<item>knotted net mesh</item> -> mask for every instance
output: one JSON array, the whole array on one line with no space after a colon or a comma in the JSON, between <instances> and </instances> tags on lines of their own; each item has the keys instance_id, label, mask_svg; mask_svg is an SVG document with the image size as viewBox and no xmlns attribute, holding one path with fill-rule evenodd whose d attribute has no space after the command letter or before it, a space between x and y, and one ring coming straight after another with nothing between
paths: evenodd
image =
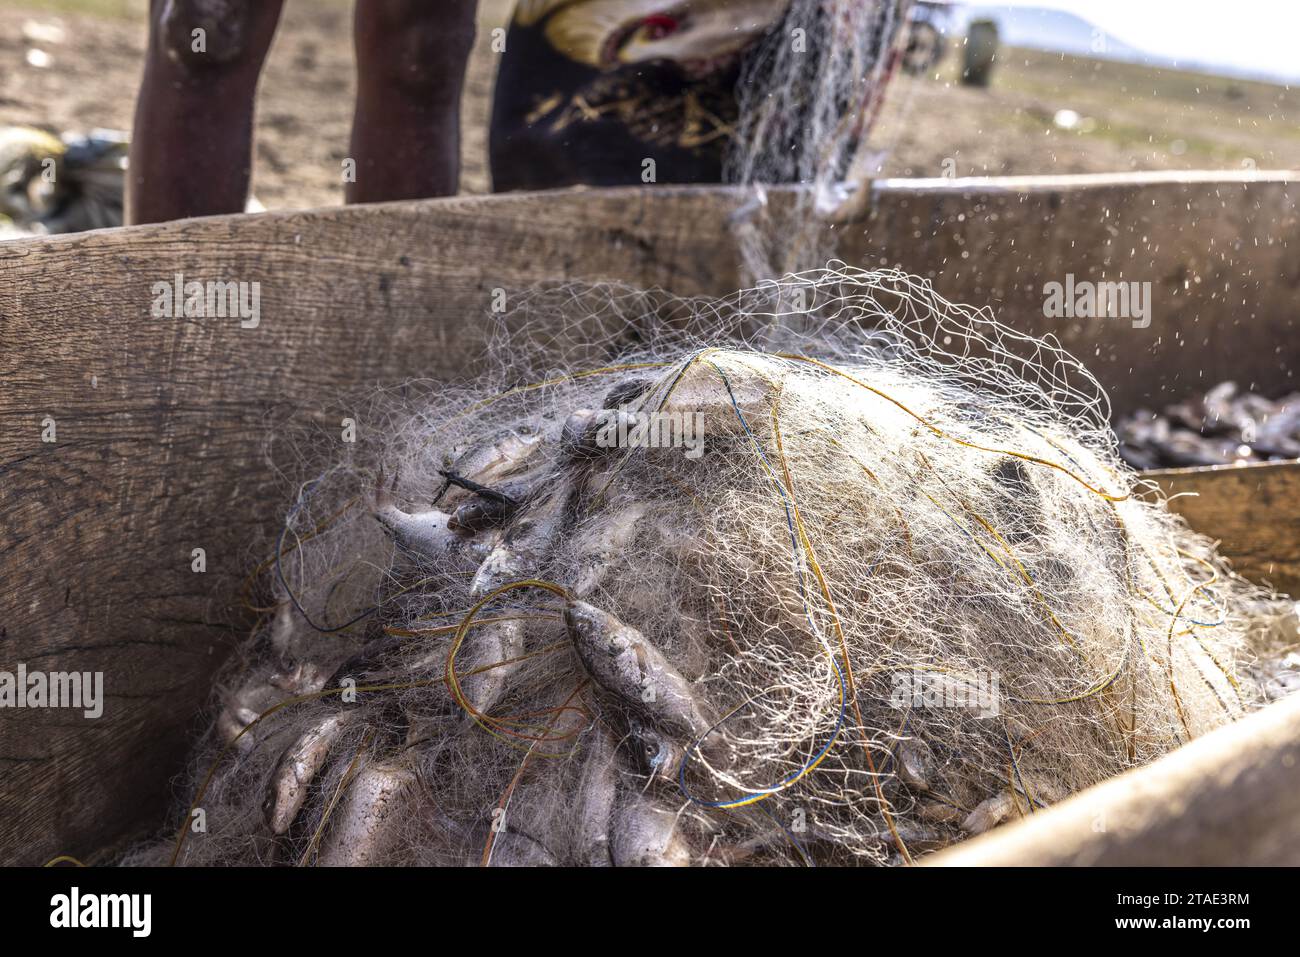
<instances>
[{"instance_id":1,"label":"knotted net mesh","mask_svg":"<svg viewBox=\"0 0 1300 957\"><path fill-rule=\"evenodd\" d=\"M898 863L1040 808L1232 720L1256 705L1246 615L1261 593L1238 577L1118 458L1104 394L1090 373L1054 341L1019 335L983 311L948 303L914 276L831 265L710 301L604 284L553 284L517 297L487 349L486 372L458 385L415 383L369 396L355 444L304 440L285 474L312 477L295 490L263 573L264 620L222 680L216 717L194 761L178 837L150 853L186 863Z\"/></svg>"}]
</instances>

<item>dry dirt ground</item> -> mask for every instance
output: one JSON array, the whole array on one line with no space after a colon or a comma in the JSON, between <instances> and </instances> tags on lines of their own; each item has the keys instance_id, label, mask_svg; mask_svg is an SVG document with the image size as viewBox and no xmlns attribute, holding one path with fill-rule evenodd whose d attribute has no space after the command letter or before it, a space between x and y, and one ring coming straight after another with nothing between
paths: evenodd
<instances>
[{"instance_id":1,"label":"dry dirt ground","mask_svg":"<svg viewBox=\"0 0 1300 957\"><path fill-rule=\"evenodd\" d=\"M884 173L897 176L941 176L944 160L953 159L956 175L997 175L1175 169L1300 169L1300 90L1276 85L1024 50L1006 49L995 65L991 85L986 89L967 88L958 83L962 49L953 43L933 76L898 78L891 87L873 138L875 147L887 151ZM1054 122L1058 111L1072 111L1078 118L1071 129Z\"/></svg>"},{"instance_id":2,"label":"dry dirt ground","mask_svg":"<svg viewBox=\"0 0 1300 957\"><path fill-rule=\"evenodd\" d=\"M873 143L886 154L879 172L893 176L938 176L947 168L960 175L1210 168L1300 168L1300 90L1023 51L1005 51L989 90L963 88L956 82L960 49L950 49L933 76L899 78L891 89ZM145 39L144 0L0 0L0 124L28 123L64 129L129 128ZM354 83L350 28L351 4L345 0L290 0L264 77L259 102L255 194L268 207L310 207L341 202L340 164L345 155ZM505 24L512 0L480 0L480 36L467 83L464 118L462 189L469 192L487 192L486 128L495 58L489 49L489 28ZM1059 110L1073 110L1080 120L1072 131L1053 122ZM49 39L51 23L62 29L62 40Z\"/></svg>"},{"instance_id":3,"label":"dry dirt ground","mask_svg":"<svg viewBox=\"0 0 1300 957\"><path fill-rule=\"evenodd\" d=\"M71 129L102 127L129 131L146 39L145 0L0 0L0 125L29 124ZM323 206L342 202L341 162L347 154L355 83L351 30L351 3L346 0L289 0L262 81L258 102L254 194L269 208ZM480 38L467 80L464 115L462 189L474 193L490 189L486 164L487 122L495 59L488 46L491 27L505 22L510 4L504 0L481 0ZM61 43L33 41L28 23L57 24L65 34ZM27 52L35 47L51 58L48 67L32 66Z\"/></svg>"}]
</instances>

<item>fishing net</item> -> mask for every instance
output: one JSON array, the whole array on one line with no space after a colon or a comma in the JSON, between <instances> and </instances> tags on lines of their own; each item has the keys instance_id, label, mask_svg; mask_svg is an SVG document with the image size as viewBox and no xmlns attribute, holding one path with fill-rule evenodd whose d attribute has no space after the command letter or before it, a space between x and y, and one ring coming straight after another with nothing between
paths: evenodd
<instances>
[{"instance_id":1,"label":"fishing net","mask_svg":"<svg viewBox=\"0 0 1300 957\"><path fill-rule=\"evenodd\" d=\"M175 839L140 856L189 863L681 864L899 863L1047 805L1233 720L1257 704L1244 611L1258 597L1118 459L1105 396L1092 376L1054 341L1026 337L900 273L831 266L706 302L608 285L549 285L521 297L491 337L482 374L456 386L413 383L354 404L357 442L305 441L287 471L302 476L259 579L270 587L263 622L221 682L215 719L196 756Z\"/></svg>"},{"instance_id":2,"label":"fishing net","mask_svg":"<svg viewBox=\"0 0 1300 957\"><path fill-rule=\"evenodd\" d=\"M743 265L752 279L766 278L825 263L833 250L836 225L860 207L879 156L867 147L867 137L906 39L909 0L792 0L784 20L747 56L737 89L739 117L727 169L727 181L748 186L752 196L732 222L740 244ZM769 203L763 184L801 184L787 204Z\"/></svg>"}]
</instances>

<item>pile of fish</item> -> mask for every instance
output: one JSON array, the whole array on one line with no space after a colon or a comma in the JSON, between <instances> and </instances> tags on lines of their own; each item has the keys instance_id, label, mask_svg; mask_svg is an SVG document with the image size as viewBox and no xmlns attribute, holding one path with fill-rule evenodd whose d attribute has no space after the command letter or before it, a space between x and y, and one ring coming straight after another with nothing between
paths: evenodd
<instances>
[{"instance_id":1,"label":"pile of fish","mask_svg":"<svg viewBox=\"0 0 1300 957\"><path fill-rule=\"evenodd\" d=\"M1122 458L1136 469L1203 466L1300 458L1300 392L1274 400L1249 392L1241 392L1235 382L1225 381L1199 397L1193 397L1166 407L1161 414L1142 409L1120 420L1116 426Z\"/></svg>"}]
</instances>

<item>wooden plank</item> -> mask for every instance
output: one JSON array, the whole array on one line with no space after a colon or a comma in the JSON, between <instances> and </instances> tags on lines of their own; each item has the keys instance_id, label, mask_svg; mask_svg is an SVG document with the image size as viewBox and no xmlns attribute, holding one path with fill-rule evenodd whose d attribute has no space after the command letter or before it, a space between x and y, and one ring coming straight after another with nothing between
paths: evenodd
<instances>
[{"instance_id":1,"label":"wooden plank","mask_svg":"<svg viewBox=\"0 0 1300 957\"><path fill-rule=\"evenodd\" d=\"M211 673L249 622L233 602L242 578L269 547L264 531L283 517L285 498L264 455L275 429L296 427L321 415L344 389L414 377L450 378L464 371L482 339L491 291L581 272L622 276L632 282L705 291L708 267L728 269L725 254L696 260L681 254L701 204L667 196L648 201L633 192L615 197L518 197L507 203L460 200L407 206L194 221L0 247L0 622L0 669L103 671L107 704L99 720L54 710L0 710L0 862L40 863L64 852L84 858L141 825L160 825L170 778L181 769L187 731L206 696ZM188 279L260 282L262 319L255 330L235 320L182 321L152 318L152 285L179 273ZM191 572L191 549L206 549L207 573ZM55 421L57 442L41 442L45 417Z\"/></svg>"},{"instance_id":2,"label":"wooden plank","mask_svg":"<svg viewBox=\"0 0 1300 957\"><path fill-rule=\"evenodd\" d=\"M414 377L449 378L469 369L481 348L491 293L548 278L604 277L691 294L722 294L736 286L739 260L724 223L747 197L725 188L655 188L453 199L373 207L215 218L0 245L0 669L104 671L108 705L98 721L49 710L0 711L0 861L34 863L65 852L84 858L158 820L213 669L249 622L233 602L241 577L269 547L264 533L283 515L286 499L265 454L276 429L320 418L344 389ZM877 185L868 217L842 228L844 259L897 264L932 277L951 298L994 302L1011 321L1042 325L1041 278L1124 259L1116 241L1147 228L1142 275L1202 275L1207 242L1222 268L1248 280L1229 289L1259 317L1254 333L1241 333L1215 272L1171 297L1161 344L1134 347L1133 331L1099 321L1062 334L1086 355L1095 343L1114 389L1137 377L1149 388L1173 355L1203 368L1278 369L1254 354L1266 332L1284 341L1292 317L1282 309L1299 273L1284 254L1295 229L1295 180L1270 174L1249 182L1056 183L1006 189L995 184ZM155 320L152 286L175 277L261 283L261 323L251 330L232 320ZM1212 210L1236 234L1230 249L1206 218ZM207 573L192 573L189 555L196 546L207 550ZM56 422L57 441L41 441L45 417ZM1170 331L1176 321L1199 332L1181 339ZM1188 384L1180 372L1160 381Z\"/></svg>"},{"instance_id":3,"label":"wooden plank","mask_svg":"<svg viewBox=\"0 0 1300 957\"><path fill-rule=\"evenodd\" d=\"M1220 542L1219 551L1230 559L1235 570L1249 579L1270 584L1285 594L1300 595L1300 463L1281 462L1246 465L1162 470L1145 473L1146 477L1156 481L1169 499L1171 509L1184 516L1192 527Z\"/></svg>"},{"instance_id":4,"label":"wooden plank","mask_svg":"<svg viewBox=\"0 0 1300 957\"><path fill-rule=\"evenodd\" d=\"M1091 367L1119 412L1156 405L1162 396L1180 398L1229 378L1272 397L1296 389L1298 351L1290 347L1300 329L1300 256L1300 180L1296 174L1243 172L1239 174L1166 174L997 178L964 180L885 181L876 185L868 217L845 230L846 260L898 267L931 279L949 300L991 307L999 318L1034 335L1053 335ZM1125 319L1068 320L1044 316L1044 284L1065 281L1068 273L1077 280L1151 282L1152 313L1149 328L1136 328Z\"/></svg>"},{"instance_id":5,"label":"wooden plank","mask_svg":"<svg viewBox=\"0 0 1300 957\"><path fill-rule=\"evenodd\" d=\"M1300 698L1297 694L1190 743L1150 765L1126 773L1080 793L1051 808L935 855L925 863L936 866L1267 866L1300 864Z\"/></svg>"}]
</instances>

